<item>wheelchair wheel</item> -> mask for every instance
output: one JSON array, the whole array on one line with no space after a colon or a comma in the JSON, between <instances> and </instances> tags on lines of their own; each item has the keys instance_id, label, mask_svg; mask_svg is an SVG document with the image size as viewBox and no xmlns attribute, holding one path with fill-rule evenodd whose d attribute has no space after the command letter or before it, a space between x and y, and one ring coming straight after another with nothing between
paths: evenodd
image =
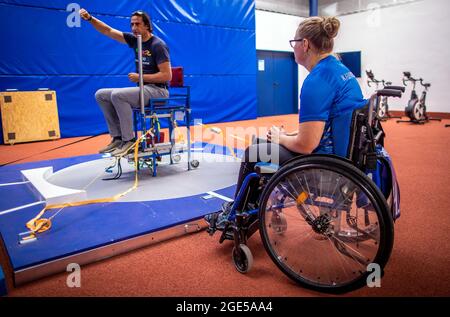
<instances>
[{"instance_id":1,"label":"wheelchair wheel","mask_svg":"<svg viewBox=\"0 0 450 317\"><path fill-rule=\"evenodd\" d=\"M178 154L174 155L173 154L172 159L174 163L179 163L181 160L181 156Z\"/></svg>"},{"instance_id":2,"label":"wheelchair wheel","mask_svg":"<svg viewBox=\"0 0 450 317\"><path fill-rule=\"evenodd\" d=\"M259 216L260 234L265 248L274 263L289 277L303 286L317 290L331 292L345 292L364 285L368 275L367 266L375 262L382 269L388 261L393 246L393 221L383 194L364 173L347 161L334 157L319 155L311 155L302 157L281 168L270 180L261 195ZM286 231L281 235L272 230L274 214L281 211L286 221Z\"/></svg>"},{"instance_id":3,"label":"wheelchair wheel","mask_svg":"<svg viewBox=\"0 0 450 317\"><path fill-rule=\"evenodd\" d=\"M239 244L238 248L237 246L233 247L232 254L233 263L234 263L236 269L241 273L245 273L249 272L252 267L253 263L253 256L250 250L247 245L243 244Z\"/></svg>"},{"instance_id":4,"label":"wheelchair wheel","mask_svg":"<svg viewBox=\"0 0 450 317\"><path fill-rule=\"evenodd\" d=\"M199 166L200 162L197 160L192 160L190 163L191 167L193 168L197 168Z\"/></svg>"}]
</instances>

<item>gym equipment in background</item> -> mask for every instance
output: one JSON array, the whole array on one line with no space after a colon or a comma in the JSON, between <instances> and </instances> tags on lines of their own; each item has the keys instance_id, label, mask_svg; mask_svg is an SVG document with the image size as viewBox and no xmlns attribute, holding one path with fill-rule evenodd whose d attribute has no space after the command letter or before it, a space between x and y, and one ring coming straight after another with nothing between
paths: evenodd
<instances>
[{"instance_id":1,"label":"gym equipment in background","mask_svg":"<svg viewBox=\"0 0 450 317\"><path fill-rule=\"evenodd\" d=\"M388 96L383 96L379 101L379 102L376 106L375 113L379 120L384 121L391 118L397 118L401 119L401 116L393 116L389 113ZM376 90L378 90L380 82L383 86L383 89L390 89L399 90L403 92L405 91L405 88L400 86L392 86L392 82L385 82L385 80L376 80L372 71L373 70L366 70L366 73L369 79L367 82L368 86L371 87L371 83L376 83Z\"/></svg>"},{"instance_id":2,"label":"gym equipment in background","mask_svg":"<svg viewBox=\"0 0 450 317\"><path fill-rule=\"evenodd\" d=\"M423 124L431 120L442 121L438 118L432 118L427 115L426 106L426 97L428 89L431 85L430 83L423 83L423 78L416 79L412 77L410 72L404 71L403 83L406 88L407 84L407 80L413 83L413 87L411 92L411 96L407 106L405 109L405 115L411 120L397 120L397 123L402 122L410 122L416 124ZM420 100L417 94L415 88L417 82L419 82L424 88Z\"/></svg>"}]
</instances>

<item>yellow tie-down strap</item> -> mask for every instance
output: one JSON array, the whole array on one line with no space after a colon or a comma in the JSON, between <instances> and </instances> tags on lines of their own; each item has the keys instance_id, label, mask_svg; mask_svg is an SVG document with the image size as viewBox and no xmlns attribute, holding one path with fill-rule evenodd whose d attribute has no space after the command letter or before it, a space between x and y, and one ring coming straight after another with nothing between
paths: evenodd
<instances>
[{"instance_id":1,"label":"yellow tie-down strap","mask_svg":"<svg viewBox=\"0 0 450 317\"><path fill-rule=\"evenodd\" d=\"M135 178L134 185L127 190L114 196L106 198L94 199L68 203L48 205L40 211L38 215L26 223L26 227L30 230L29 235L22 238L23 241L35 238L37 233L41 233L46 231L50 229L52 224L51 222L51 218L41 218L47 210L54 209L69 207L73 207L91 204L100 203L116 202L119 198L124 196L138 187L138 154L139 144L146 136L150 131L140 137L130 148L131 149L134 145L134 154L135 174ZM117 160L119 160L127 153L116 157Z\"/></svg>"}]
</instances>

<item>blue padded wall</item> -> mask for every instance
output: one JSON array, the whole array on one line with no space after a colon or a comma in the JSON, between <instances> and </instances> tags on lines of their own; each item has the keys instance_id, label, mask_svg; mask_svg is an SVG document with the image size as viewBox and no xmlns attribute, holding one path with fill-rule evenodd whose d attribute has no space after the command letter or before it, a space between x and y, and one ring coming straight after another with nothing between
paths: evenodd
<instances>
[{"instance_id":1,"label":"blue padded wall","mask_svg":"<svg viewBox=\"0 0 450 317\"><path fill-rule=\"evenodd\" d=\"M56 90L62 137L89 135L107 132L106 124L94 98L95 91L100 88L134 86L128 81L127 74L134 71L133 53L129 48L102 35L86 22L81 20L81 27L68 28L66 21L69 14L65 7L73 0L0 0L0 41L2 48L0 52L0 91L10 88L22 90L35 90L42 87ZM129 31L130 13L141 8L152 16L155 34L165 40L169 47L173 66L183 66L185 71L185 83L192 86L192 98L193 118L201 118L205 123L250 119L256 118L256 84L255 7L254 0L192 0L188 1L170 0L113 0L106 2L102 0L79 0L78 4L106 23L121 31Z\"/></svg>"}]
</instances>

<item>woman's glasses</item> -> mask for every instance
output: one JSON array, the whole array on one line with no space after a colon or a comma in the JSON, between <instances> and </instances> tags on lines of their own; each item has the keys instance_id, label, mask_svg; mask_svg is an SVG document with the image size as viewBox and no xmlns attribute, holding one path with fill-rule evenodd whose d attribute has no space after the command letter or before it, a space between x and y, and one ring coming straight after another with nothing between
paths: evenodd
<instances>
[{"instance_id":1,"label":"woman's glasses","mask_svg":"<svg viewBox=\"0 0 450 317\"><path fill-rule=\"evenodd\" d=\"M294 48L295 46L295 42L301 42L303 41L303 37L302 39L298 39L290 40L289 42L291 47Z\"/></svg>"}]
</instances>

